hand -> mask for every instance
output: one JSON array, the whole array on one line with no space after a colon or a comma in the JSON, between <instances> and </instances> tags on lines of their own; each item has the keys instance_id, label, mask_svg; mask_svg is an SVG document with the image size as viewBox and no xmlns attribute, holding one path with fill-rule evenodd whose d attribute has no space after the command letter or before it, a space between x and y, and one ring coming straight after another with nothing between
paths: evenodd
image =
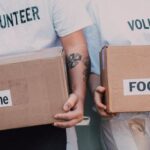
<instances>
[{"instance_id":1,"label":"hand","mask_svg":"<svg viewBox=\"0 0 150 150\"><path fill-rule=\"evenodd\" d=\"M75 94L74 93L70 95L68 100L67 101L64 105L63 110L64 108L65 113L57 114L55 115L55 119L59 119L64 121L59 121L54 123L54 127L55 126L63 128L66 128L71 127L75 125L83 120L83 101L79 99L79 97Z\"/></svg>"},{"instance_id":2,"label":"hand","mask_svg":"<svg viewBox=\"0 0 150 150\"><path fill-rule=\"evenodd\" d=\"M95 89L94 94L94 102L95 102L98 113L103 117L113 117L115 114L108 113L106 110L107 110L106 104L105 106L102 102L102 97L105 92L105 88L101 86L99 86Z\"/></svg>"}]
</instances>

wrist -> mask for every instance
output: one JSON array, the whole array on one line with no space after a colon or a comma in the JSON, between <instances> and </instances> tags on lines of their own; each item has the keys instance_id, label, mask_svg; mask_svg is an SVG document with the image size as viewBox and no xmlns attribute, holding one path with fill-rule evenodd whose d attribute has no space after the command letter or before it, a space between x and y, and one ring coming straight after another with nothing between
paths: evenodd
<instances>
[{"instance_id":1,"label":"wrist","mask_svg":"<svg viewBox=\"0 0 150 150\"><path fill-rule=\"evenodd\" d=\"M76 95L78 100L82 102L84 102L85 98L85 92L81 92L81 90L76 90L71 92Z\"/></svg>"}]
</instances>

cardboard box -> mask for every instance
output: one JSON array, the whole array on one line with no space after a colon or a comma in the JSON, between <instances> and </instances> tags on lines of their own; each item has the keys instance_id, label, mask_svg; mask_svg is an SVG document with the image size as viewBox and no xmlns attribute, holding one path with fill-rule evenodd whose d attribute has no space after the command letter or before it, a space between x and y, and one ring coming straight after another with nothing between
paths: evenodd
<instances>
[{"instance_id":1,"label":"cardboard box","mask_svg":"<svg viewBox=\"0 0 150 150\"><path fill-rule=\"evenodd\" d=\"M18 55L9 56L5 56L0 59L0 130L16 128L31 126L37 125L48 124L54 122L53 116L57 113L62 112L62 108L64 104L68 97L68 93L65 67L64 56L61 48L54 48L52 49L42 50L40 51Z\"/></svg>"},{"instance_id":2,"label":"cardboard box","mask_svg":"<svg viewBox=\"0 0 150 150\"><path fill-rule=\"evenodd\" d=\"M108 108L108 112L133 112L150 111L150 46L109 46L108 48L104 48L101 52L101 69L102 85L107 88L106 89L105 101Z\"/></svg>"}]
</instances>

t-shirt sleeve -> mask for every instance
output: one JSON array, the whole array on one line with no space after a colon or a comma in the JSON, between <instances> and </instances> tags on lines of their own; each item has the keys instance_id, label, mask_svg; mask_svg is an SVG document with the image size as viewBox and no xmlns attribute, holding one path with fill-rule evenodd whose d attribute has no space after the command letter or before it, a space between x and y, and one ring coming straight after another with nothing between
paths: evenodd
<instances>
[{"instance_id":1,"label":"t-shirt sleeve","mask_svg":"<svg viewBox=\"0 0 150 150\"><path fill-rule=\"evenodd\" d=\"M88 47L91 63L91 73L94 73L99 75L100 73L100 65L99 54L102 47L102 39L101 35L100 28L97 21L95 11L93 10L95 10L92 6L93 3L89 3L87 9L88 12L90 17L91 17L91 19L93 23L94 24L84 29L85 34L87 41Z\"/></svg>"},{"instance_id":2,"label":"t-shirt sleeve","mask_svg":"<svg viewBox=\"0 0 150 150\"><path fill-rule=\"evenodd\" d=\"M88 14L84 5L85 4L80 1L82 0L54 0L53 11L52 15L53 17L53 21L55 30L60 38L61 37L62 37L79 30L84 28L89 25L93 23L88 15Z\"/></svg>"},{"instance_id":3,"label":"t-shirt sleeve","mask_svg":"<svg viewBox=\"0 0 150 150\"><path fill-rule=\"evenodd\" d=\"M84 30L87 41L89 53L91 62L91 73L94 73L99 75L100 73L100 67L99 54L101 47L101 45L99 33L97 28L95 24L93 25L88 27Z\"/></svg>"}]
</instances>

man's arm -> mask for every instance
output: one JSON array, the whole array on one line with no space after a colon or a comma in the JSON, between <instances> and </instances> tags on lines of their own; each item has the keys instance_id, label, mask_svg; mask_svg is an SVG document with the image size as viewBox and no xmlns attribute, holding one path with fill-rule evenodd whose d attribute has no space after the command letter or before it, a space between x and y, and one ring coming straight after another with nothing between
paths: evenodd
<instances>
[{"instance_id":1,"label":"man's arm","mask_svg":"<svg viewBox=\"0 0 150 150\"><path fill-rule=\"evenodd\" d=\"M89 67L89 58L86 43L84 36L82 31L78 31L66 36L61 38L61 41L66 55L68 68L69 70L71 90L72 93L70 94L69 98L64 106L64 111L66 111L66 113L59 114L55 115L56 120L57 119L62 119L67 121L64 122L55 122L54 125L60 127L69 127L73 126L79 122L83 119L83 114L84 102L86 90L86 84Z\"/></svg>"},{"instance_id":2,"label":"man's arm","mask_svg":"<svg viewBox=\"0 0 150 150\"><path fill-rule=\"evenodd\" d=\"M95 74L96 73L91 73L89 79L90 89L92 93L93 96L94 94L94 93L97 87L100 86L100 76Z\"/></svg>"}]
</instances>

